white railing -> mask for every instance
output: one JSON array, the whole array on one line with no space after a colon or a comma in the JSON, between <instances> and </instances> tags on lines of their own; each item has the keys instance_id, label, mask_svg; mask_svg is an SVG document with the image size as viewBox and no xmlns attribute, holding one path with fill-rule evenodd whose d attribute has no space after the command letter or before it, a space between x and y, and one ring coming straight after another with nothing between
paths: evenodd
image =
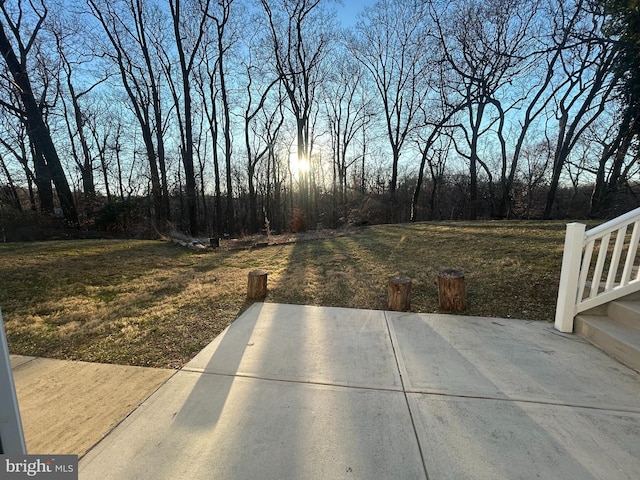
<instances>
[{"instance_id":1,"label":"white railing","mask_svg":"<svg viewBox=\"0 0 640 480\"><path fill-rule=\"evenodd\" d=\"M22 426L13 377L7 341L1 311L0 314L0 454L7 455L11 454L20 455L24 455L27 453Z\"/></svg>"},{"instance_id":2,"label":"white railing","mask_svg":"<svg viewBox=\"0 0 640 480\"><path fill-rule=\"evenodd\" d=\"M640 207L626 214L585 232L586 225L578 223L567 224L561 275L556 309L555 328L563 332L572 332L574 317L578 314L640 290L640 272L636 258L640 239ZM594 253L598 254L593 264Z\"/></svg>"}]
</instances>

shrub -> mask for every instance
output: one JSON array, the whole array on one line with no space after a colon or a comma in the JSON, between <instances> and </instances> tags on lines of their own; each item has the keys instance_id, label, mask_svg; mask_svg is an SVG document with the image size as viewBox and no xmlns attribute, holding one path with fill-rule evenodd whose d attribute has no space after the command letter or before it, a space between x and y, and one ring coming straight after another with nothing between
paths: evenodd
<instances>
[{"instance_id":1,"label":"shrub","mask_svg":"<svg viewBox=\"0 0 640 480\"><path fill-rule=\"evenodd\" d=\"M307 230L307 220L305 215L303 211L298 207L294 207L292 213L290 224L290 228L291 232L296 233L303 232Z\"/></svg>"}]
</instances>

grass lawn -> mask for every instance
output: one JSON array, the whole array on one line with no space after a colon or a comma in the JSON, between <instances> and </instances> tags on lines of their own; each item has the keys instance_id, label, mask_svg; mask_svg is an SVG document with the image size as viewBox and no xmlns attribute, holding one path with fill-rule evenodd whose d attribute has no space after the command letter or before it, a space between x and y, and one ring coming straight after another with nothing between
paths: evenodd
<instances>
[{"instance_id":1,"label":"grass lawn","mask_svg":"<svg viewBox=\"0 0 640 480\"><path fill-rule=\"evenodd\" d=\"M451 267L465 271L468 296L468 315L548 321L553 320L566 222L502 222L426 223L368 227L354 234L250 250L222 250L199 253L160 241L114 240L57 241L0 245L0 300L11 353L58 358L159 367L181 367L249 306L245 300L248 271L258 268L269 271L267 302L377 309L386 309L388 276L400 274L414 279L410 306L413 312L438 313L436 278L438 270Z\"/></svg>"}]
</instances>

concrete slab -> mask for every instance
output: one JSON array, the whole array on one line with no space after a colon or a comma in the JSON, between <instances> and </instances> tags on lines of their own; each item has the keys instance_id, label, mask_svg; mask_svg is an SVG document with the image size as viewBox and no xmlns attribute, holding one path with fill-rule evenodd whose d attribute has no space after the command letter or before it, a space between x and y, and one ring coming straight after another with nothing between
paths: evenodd
<instances>
[{"instance_id":1,"label":"concrete slab","mask_svg":"<svg viewBox=\"0 0 640 480\"><path fill-rule=\"evenodd\" d=\"M398 360L407 391L478 397L531 401L627 411L640 412L640 378L638 374L577 337L556 332L550 324L507 319L480 318L446 315L405 314L387 312L390 328L397 352Z\"/></svg>"},{"instance_id":2,"label":"concrete slab","mask_svg":"<svg viewBox=\"0 0 640 480\"><path fill-rule=\"evenodd\" d=\"M401 383L387 326L384 312L341 308L327 308L308 306L255 303L213 342L185 366L183 370L283 380L311 382L315 383L401 390Z\"/></svg>"},{"instance_id":3,"label":"concrete slab","mask_svg":"<svg viewBox=\"0 0 640 480\"><path fill-rule=\"evenodd\" d=\"M226 479L337 479L421 479L426 477L404 395L400 392L268 380L183 371L177 374L105 439L81 460L80 479L155 479L159 480Z\"/></svg>"},{"instance_id":4,"label":"concrete slab","mask_svg":"<svg viewBox=\"0 0 640 480\"><path fill-rule=\"evenodd\" d=\"M35 358L25 362L23 358L16 358L16 365L13 370L15 384L28 454L83 454L100 440L170 377L174 374L175 370L159 369Z\"/></svg>"},{"instance_id":5,"label":"concrete slab","mask_svg":"<svg viewBox=\"0 0 640 480\"><path fill-rule=\"evenodd\" d=\"M81 479L189 479L380 478L479 479L515 478L620 479L637 477L640 466L640 374L618 363L579 338L554 332L549 324L512 320L381 312L257 303L164 385L80 461Z\"/></svg>"},{"instance_id":6,"label":"concrete slab","mask_svg":"<svg viewBox=\"0 0 640 480\"><path fill-rule=\"evenodd\" d=\"M416 394L410 394L409 398L430 480L487 479L547 479L584 480L588 479L627 480L637 479L640 466L640 415L636 413L624 413L604 410L474 398L461 398Z\"/></svg>"}]
</instances>

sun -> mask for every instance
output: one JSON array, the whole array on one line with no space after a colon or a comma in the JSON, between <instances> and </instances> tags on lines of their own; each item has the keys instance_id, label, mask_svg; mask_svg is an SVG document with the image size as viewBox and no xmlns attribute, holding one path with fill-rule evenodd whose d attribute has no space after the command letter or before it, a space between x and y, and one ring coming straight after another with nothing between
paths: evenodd
<instances>
[{"instance_id":1,"label":"sun","mask_svg":"<svg viewBox=\"0 0 640 480\"><path fill-rule=\"evenodd\" d=\"M290 154L290 161L291 171L294 178L299 179L305 175L309 171L310 167L309 161L304 156L302 159L298 159L297 151Z\"/></svg>"}]
</instances>

